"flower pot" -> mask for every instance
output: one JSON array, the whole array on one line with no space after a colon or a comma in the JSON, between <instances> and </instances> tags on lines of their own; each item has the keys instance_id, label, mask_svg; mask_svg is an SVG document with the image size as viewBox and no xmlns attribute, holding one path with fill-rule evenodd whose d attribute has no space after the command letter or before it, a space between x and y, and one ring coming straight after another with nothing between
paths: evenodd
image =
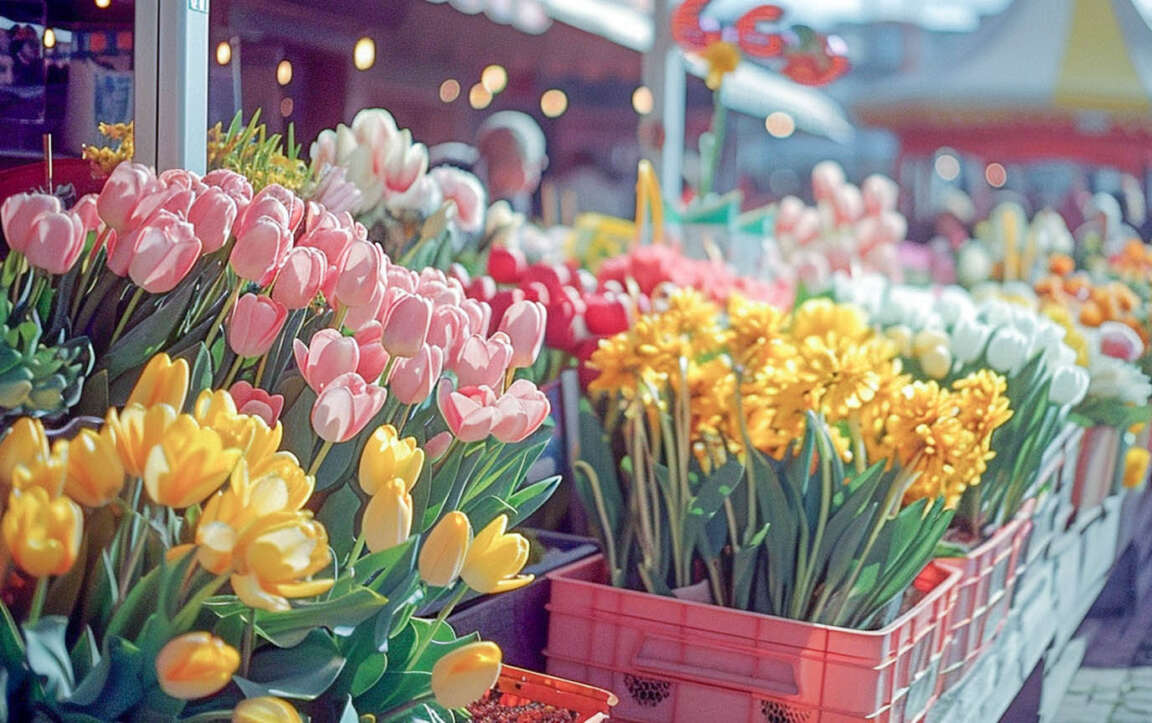
<instances>
[{"instance_id":1,"label":"flower pot","mask_svg":"<svg viewBox=\"0 0 1152 723\"><path fill-rule=\"evenodd\" d=\"M618 703L617 696L607 690L503 664L495 689L484 699L469 708L474 721L498 723L511 720L550 721L572 721L594 723L608 719L612 707Z\"/></svg>"},{"instance_id":2,"label":"flower pot","mask_svg":"<svg viewBox=\"0 0 1152 723\"><path fill-rule=\"evenodd\" d=\"M937 561L960 572L961 576L957 586L957 600L948 622L949 641L944 655L941 676L944 690L948 689L963 677L998 634L1011 607L1013 592L1023 557L1022 552L1032 526L1030 518L1036 501L1029 500L1016 518L1002 527L965 557L943 558Z\"/></svg>"},{"instance_id":3,"label":"flower pot","mask_svg":"<svg viewBox=\"0 0 1152 723\"><path fill-rule=\"evenodd\" d=\"M454 631L462 635L478 631L482 639L494 641L501 647L504 661L510 664L543 671L546 662L542 653L547 642L548 616L545 608L550 596L550 584L547 573L597 553L598 545L592 539L547 531L534 531L535 538L548 549L541 562L525 567L524 572L535 575L536 579L527 586L503 594L481 596L461 605L447 619ZM426 615L435 613L438 609L433 608L421 612Z\"/></svg>"},{"instance_id":4,"label":"flower pot","mask_svg":"<svg viewBox=\"0 0 1152 723\"><path fill-rule=\"evenodd\" d=\"M1078 512L1098 506L1111 491L1117 473L1117 465L1121 464L1122 430L1104 426L1095 426L1084 430L1077 467L1077 476L1072 492L1072 501Z\"/></svg>"},{"instance_id":5,"label":"flower pot","mask_svg":"<svg viewBox=\"0 0 1152 723\"><path fill-rule=\"evenodd\" d=\"M946 640L945 622L954 602L960 572L931 562L914 584L924 595L906 612L881 630L857 630L807 623L608 586L604 559L599 555L553 573L547 657L548 672L614 690L622 698L615 714L626 720L666 723L796 721L823 723L916 721L926 712L938 691L937 671Z\"/></svg>"}]
</instances>

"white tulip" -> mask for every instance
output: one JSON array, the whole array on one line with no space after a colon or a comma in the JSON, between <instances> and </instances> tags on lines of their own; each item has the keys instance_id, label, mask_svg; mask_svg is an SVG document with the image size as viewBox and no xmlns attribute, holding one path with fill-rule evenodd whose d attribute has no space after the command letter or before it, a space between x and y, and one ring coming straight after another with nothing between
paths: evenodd
<instances>
[{"instance_id":1,"label":"white tulip","mask_svg":"<svg viewBox=\"0 0 1152 723\"><path fill-rule=\"evenodd\" d=\"M952 331L950 346L953 356L960 362L964 364L974 361L980 357L984 350L992 331L991 327L972 318L965 317L959 320Z\"/></svg>"},{"instance_id":2,"label":"white tulip","mask_svg":"<svg viewBox=\"0 0 1152 723\"><path fill-rule=\"evenodd\" d=\"M976 242L969 242L960 249L957 265L957 278L963 284L969 286L988 279L992 271L992 261L986 250Z\"/></svg>"},{"instance_id":3,"label":"white tulip","mask_svg":"<svg viewBox=\"0 0 1152 723\"><path fill-rule=\"evenodd\" d=\"M952 327L961 317L975 314L975 309L971 297L966 290L957 286L949 286L942 289L933 306L947 327Z\"/></svg>"},{"instance_id":4,"label":"white tulip","mask_svg":"<svg viewBox=\"0 0 1152 723\"><path fill-rule=\"evenodd\" d=\"M1005 326L996 331L989 343L986 355L987 360L993 369L1003 373L1012 374L1016 373L1025 363L1030 343L1026 337L1013 327Z\"/></svg>"},{"instance_id":5,"label":"white tulip","mask_svg":"<svg viewBox=\"0 0 1152 723\"><path fill-rule=\"evenodd\" d=\"M1064 405L1076 405L1083 399L1088 389L1090 379L1088 373L1081 367L1074 365L1058 367L1053 375L1049 391L1049 399L1054 403Z\"/></svg>"},{"instance_id":6,"label":"white tulip","mask_svg":"<svg viewBox=\"0 0 1152 723\"><path fill-rule=\"evenodd\" d=\"M984 302L980 307L980 315L986 322L995 327L1000 327L1014 323L1013 309L1008 303L998 300L990 300Z\"/></svg>"}]
</instances>

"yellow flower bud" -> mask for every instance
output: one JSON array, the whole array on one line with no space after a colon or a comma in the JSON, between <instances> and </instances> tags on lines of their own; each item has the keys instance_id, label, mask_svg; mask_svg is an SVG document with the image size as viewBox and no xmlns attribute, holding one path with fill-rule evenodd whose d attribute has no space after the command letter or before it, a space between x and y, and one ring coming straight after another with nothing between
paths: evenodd
<instances>
[{"instance_id":1,"label":"yellow flower bud","mask_svg":"<svg viewBox=\"0 0 1152 723\"><path fill-rule=\"evenodd\" d=\"M899 354L906 356L911 356L913 348L913 335L911 330L905 325L897 325L887 329L884 333L885 337L894 343Z\"/></svg>"},{"instance_id":2,"label":"yellow flower bud","mask_svg":"<svg viewBox=\"0 0 1152 723\"><path fill-rule=\"evenodd\" d=\"M433 666L430 685L438 704L449 709L465 707L479 699L495 685L500 675L502 655L500 648L494 643L489 641L479 641L467 644L444 655Z\"/></svg>"},{"instance_id":3,"label":"yellow flower bud","mask_svg":"<svg viewBox=\"0 0 1152 723\"><path fill-rule=\"evenodd\" d=\"M99 433L85 428L68 444L67 469L65 480L65 490L70 497L86 507L102 507L119 494L125 481L124 468L117 451L114 435L110 427L105 427Z\"/></svg>"},{"instance_id":4,"label":"yellow flower bud","mask_svg":"<svg viewBox=\"0 0 1152 723\"><path fill-rule=\"evenodd\" d=\"M413 513L413 503L411 495L406 491L405 481L399 477L382 486L371 499L365 509L361 524L367 546L370 551L377 552L399 545L409 538Z\"/></svg>"},{"instance_id":5,"label":"yellow flower bud","mask_svg":"<svg viewBox=\"0 0 1152 723\"><path fill-rule=\"evenodd\" d=\"M919 361L925 373L930 377L936 379L941 379L949 373L952 363L952 356L947 346L941 345L929 348L919 353Z\"/></svg>"},{"instance_id":6,"label":"yellow flower bud","mask_svg":"<svg viewBox=\"0 0 1152 723\"><path fill-rule=\"evenodd\" d=\"M1151 455L1148 449L1141 447L1130 447L1125 454L1123 483L1126 488L1134 488L1139 486L1143 483L1147 476Z\"/></svg>"},{"instance_id":7,"label":"yellow flower bud","mask_svg":"<svg viewBox=\"0 0 1152 723\"><path fill-rule=\"evenodd\" d=\"M71 568L77 557L83 533L83 514L79 506L66 497L51 498L46 490L40 487L32 487L26 490L13 490L9 498L9 504L1 524L4 542L17 564L27 573L36 577L63 574Z\"/></svg>"},{"instance_id":8,"label":"yellow flower bud","mask_svg":"<svg viewBox=\"0 0 1152 723\"><path fill-rule=\"evenodd\" d=\"M928 351L936 347L943 347L947 349L951 340L948 335L942 331L937 329L924 329L917 333L914 338L913 351L917 356L923 355Z\"/></svg>"},{"instance_id":9,"label":"yellow flower bud","mask_svg":"<svg viewBox=\"0 0 1152 723\"><path fill-rule=\"evenodd\" d=\"M188 700L212 695L226 686L239 666L240 657L238 652L224 641L206 632L192 632L173 638L158 653L155 663L157 679L162 690L168 695L178 699Z\"/></svg>"},{"instance_id":10,"label":"yellow flower bud","mask_svg":"<svg viewBox=\"0 0 1152 723\"><path fill-rule=\"evenodd\" d=\"M446 587L454 583L462 569L472 536L471 525L466 515L458 511L452 511L442 518L433 528L423 543L419 556L418 565L420 576L427 584L440 587Z\"/></svg>"},{"instance_id":11,"label":"yellow flower bud","mask_svg":"<svg viewBox=\"0 0 1152 723\"><path fill-rule=\"evenodd\" d=\"M327 591L334 583L332 579L312 580L306 579L328 566L330 559L327 534L322 524L312 519L310 511L277 512L261 518L248 527L237 539L233 556L236 573L230 578L233 590L247 606L273 611L289 610L288 598L313 597Z\"/></svg>"},{"instance_id":12,"label":"yellow flower bud","mask_svg":"<svg viewBox=\"0 0 1152 723\"><path fill-rule=\"evenodd\" d=\"M172 361L167 354L157 354L149 361L131 393L127 405L138 404L145 407L150 407L160 404L166 404L178 411L183 408L187 396L190 373L188 363L183 358Z\"/></svg>"},{"instance_id":13,"label":"yellow flower bud","mask_svg":"<svg viewBox=\"0 0 1152 723\"><path fill-rule=\"evenodd\" d=\"M516 533L506 533L507 517L502 513L477 534L470 547L460 575L468 586L480 593L495 593L508 591L524 586L533 580L532 575L519 575L527 561L529 553L529 543L523 536Z\"/></svg>"},{"instance_id":14,"label":"yellow flower bud","mask_svg":"<svg viewBox=\"0 0 1152 723\"><path fill-rule=\"evenodd\" d=\"M175 508L183 508L201 502L221 486L229 476L241 455L240 449L224 447L218 433L211 429L201 428L190 415L180 415L168 429L162 440L150 450L142 477L149 496L155 503Z\"/></svg>"},{"instance_id":15,"label":"yellow flower bud","mask_svg":"<svg viewBox=\"0 0 1152 723\"><path fill-rule=\"evenodd\" d=\"M165 403L148 408L137 405L129 406L118 412L114 409L109 409L106 420L106 426L111 428L120 458L126 473L132 477L141 477L151 449L163 439L168 429L177 419L177 410Z\"/></svg>"},{"instance_id":16,"label":"yellow flower bud","mask_svg":"<svg viewBox=\"0 0 1152 723\"><path fill-rule=\"evenodd\" d=\"M239 703L232 712L232 723L300 723L301 719L295 708L287 702L279 698L270 696L262 696L262 697L250 698Z\"/></svg>"},{"instance_id":17,"label":"yellow flower bud","mask_svg":"<svg viewBox=\"0 0 1152 723\"><path fill-rule=\"evenodd\" d=\"M415 438L409 437L400 440L395 429L392 425L382 425L376 429L366 444L361 457L359 467L359 480L362 488L368 495L374 495L381 486L396 478L404 479L407 492L411 490L419 477L424 461L424 451L417 447Z\"/></svg>"},{"instance_id":18,"label":"yellow flower bud","mask_svg":"<svg viewBox=\"0 0 1152 723\"><path fill-rule=\"evenodd\" d=\"M60 496L64 491L70 446L67 441L59 440L53 446L52 452L47 458L40 458L26 465L17 466L13 472L12 486L16 489L25 490L37 487L44 489L51 500Z\"/></svg>"},{"instance_id":19,"label":"yellow flower bud","mask_svg":"<svg viewBox=\"0 0 1152 723\"><path fill-rule=\"evenodd\" d=\"M29 465L38 460L47 458L49 454L49 446L43 425L38 419L24 417L17 420L8 433L0 442L0 486L6 487L12 485L12 477L15 467L20 464Z\"/></svg>"}]
</instances>

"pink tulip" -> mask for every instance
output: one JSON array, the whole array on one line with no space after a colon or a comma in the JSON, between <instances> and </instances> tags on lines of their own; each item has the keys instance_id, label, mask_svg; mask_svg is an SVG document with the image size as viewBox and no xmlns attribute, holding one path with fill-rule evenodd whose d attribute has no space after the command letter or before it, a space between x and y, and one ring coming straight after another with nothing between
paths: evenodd
<instances>
[{"instance_id":1,"label":"pink tulip","mask_svg":"<svg viewBox=\"0 0 1152 723\"><path fill-rule=\"evenodd\" d=\"M311 414L312 427L318 436L328 442L339 443L347 441L363 430L383 406L387 393L382 387L367 382L356 373L352 372L340 376L330 382L318 396Z\"/></svg>"},{"instance_id":2,"label":"pink tulip","mask_svg":"<svg viewBox=\"0 0 1152 723\"><path fill-rule=\"evenodd\" d=\"M319 174L319 180L311 195L327 208L333 212L351 211L357 209L362 203L363 195L357 186L346 178L347 169L340 167L328 167Z\"/></svg>"},{"instance_id":3,"label":"pink tulip","mask_svg":"<svg viewBox=\"0 0 1152 723\"><path fill-rule=\"evenodd\" d=\"M383 327L379 321L371 321L358 330L354 337L359 350L359 362L355 371L366 380L378 380L386 367L390 356L381 343Z\"/></svg>"},{"instance_id":4,"label":"pink tulip","mask_svg":"<svg viewBox=\"0 0 1152 723\"><path fill-rule=\"evenodd\" d=\"M183 219L187 218L188 212L196 195L190 190L176 186L159 189L142 196L133 210L127 222L128 230L150 224L163 210L169 212Z\"/></svg>"},{"instance_id":5,"label":"pink tulip","mask_svg":"<svg viewBox=\"0 0 1152 723\"><path fill-rule=\"evenodd\" d=\"M406 191L427 172L428 156L427 148L421 143L412 143L410 130L404 129L389 143L379 168L381 172L387 188L394 193L402 193Z\"/></svg>"},{"instance_id":6,"label":"pink tulip","mask_svg":"<svg viewBox=\"0 0 1152 723\"><path fill-rule=\"evenodd\" d=\"M451 201L455 205L457 223L463 231L471 233L483 229L486 200L484 188L473 174L452 167L442 166L429 171L429 176L439 185L445 201Z\"/></svg>"},{"instance_id":7,"label":"pink tulip","mask_svg":"<svg viewBox=\"0 0 1152 723\"><path fill-rule=\"evenodd\" d=\"M324 329L314 334L308 346L298 339L294 340L293 349L296 362L301 374L312 389L318 393L336 378L356 370L360 361L360 351L356 340L351 337L345 337L339 332L333 329Z\"/></svg>"},{"instance_id":8,"label":"pink tulip","mask_svg":"<svg viewBox=\"0 0 1152 723\"><path fill-rule=\"evenodd\" d=\"M243 210L253 199L253 190L250 183L243 175L227 169L218 169L209 172L202 179L203 183L211 187L218 187L236 201L239 210Z\"/></svg>"},{"instance_id":9,"label":"pink tulip","mask_svg":"<svg viewBox=\"0 0 1152 723\"><path fill-rule=\"evenodd\" d=\"M471 333L470 322L465 312L459 307L446 306L437 308L433 312L426 340L427 344L440 348L444 354L445 364L450 367L454 365L459 349L463 342Z\"/></svg>"},{"instance_id":10,"label":"pink tulip","mask_svg":"<svg viewBox=\"0 0 1152 723\"><path fill-rule=\"evenodd\" d=\"M513 351L510 363L511 368L521 368L531 366L538 357L543 341L547 315L544 305L539 302L524 300L510 306L505 312L500 322L499 331L504 333L509 337Z\"/></svg>"},{"instance_id":11,"label":"pink tulip","mask_svg":"<svg viewBox=\"0 0 1152 723\"><path fill-rule=\"evenodd\" d=\"M391 303L391 290L386 288L382 279L378 278L373 281L373 291L368 303L360 306L350 307L343 323L345 327L355 332L360 330L370 323L379 323L386 315L387 309L386 305Z\"/></svg>"},{"instance_id":12,"label":"pink tulip","mask_svg":"<svg viewBox=\"0 0 1152 723\"><path fill-rule=\"evenodd\" d=\"M281 268L272 291L272 298L290 309L306 308L313 300L319 291L327 268L327 261L323 252L315 248L305 247L296 247L289 251Z\"/></svg>"},{"instance_id":13,"label":"pink tulip","mask_svg":"<svg viewBox=\"0 0 1152 723\"><path fill-rule=\"evenodd\" d=\"M324 253L329 265L339 267L347 250L354 240L352 232L344 228L320 226L305 233L297 242L297 247L308 247L318 249Z\"/></svg>"},{"instance_id":14,"label":"pink tulip","mask_svg":"<svg viewBox=\"0 0 1152 723\"><path fill-rule=\"evenodd\" d=\"M775 228L777 232L786 231L790 230L795 226L806 207L803 201L794 196L786 196L778 203L775 221Z\"/></svg>"},{"instance_id":15,"label":"pink tulip","mask_svg":"<svg viewBox=\"0 0 1152 723\"><path fill-rule=\"evenodd\" d=\"M453 391L451 381L445 379L440 382L437 393L438 407L450 430L455 437L462 442L475 442L485 439L491 432L497 420L495 407L497 399L492 389L486 386L463 386Z\"/></svg>"},{"instance_id":16,"label":"pink tulip","mask_svg":"<svg viewBox=\"0 0 1152 723\"><path fill-rule=\"evenodd\" d=\"M107 180L97 199L97 206L104 223L119 232L123 232L127 227L129 219L141 198L161 188L161 184L150 167L137 163L126 162L118 164Z\"/></svg>"},{"instance_id":17,"label":"pink tulip","mask_svg":"<svg viewBox=\"0 0 1152 723\"><path fill-rule=\"evenodd\" d=\"M262 189L252 200L251 205L246 213L251 215L252 220L269 209L268 201L275 201L283 209L285 216L284 222L293 233L302 220L305 212L305 206L303 201L291 191L278 184L270 184Z\"/></svg>"},{"instance_id":18,"label":"pink tulip","mask_svg":"<svg viewBox=\"0 0 1152 723\"><path fill-rule=\"evenodd\" d=\"M896 183L889 178L878 174L874 174L867 177L861 185L861 191L866 213L870 215L877 215L886 211L894 211L898 199L899 189Z\"/></svg>"},{"instance_id":19,"label":"pink tulip","mask_svg":"<svg viewBox=\"0 0 1152 723\"><path fill-rule=\"evenodd\" d=\"M246 223L238 223L239 230L236 234L236 241L231 253L230 261L234 271L242 278L265 286L272 281L292 245L292 236L287 227L267 216L261 216ZM249 221L247 215L244 220Z\"/></svg>"},{"instance_id":20,"label":"pink tulip","mask_svg":"<svg viewBox=\"0 0 1152 723\"><path fill-rule=\"evenodd\" d=\"M161 211L149 224L139 229L132 246L128 272L133 282L150 293L165 293L172 290L191 270L201 254L201 242L195 235L193 226L167 211Z\"/></svg>"},{"instance_id":21,"label":"pink tulip","mask_svg":"<svg viewBox=\"0 0 1152 723\"><path fill-rule=\"evenodd\" d=\"M537 430L550 413L550 404L545 394L539 390L533 382L523 379L515 381L499 399L496 404L496 412L497 420L492 430L492 435L498 440L505 443L518 443Z\"/></svg>"},{"instance_id":22,"label":"pink tulip","mask_svg":"<svg viewBox=\"0 0 1152 723\"><path fill-rule=\"evenodd\" d=\"M395 265L390 265L387 270L387 274L388 286L398 288L411 293L415 292L419 283L419 277L415 272L403 267Z\"/></svg>"},{"instance_id":23,"label":"pink tulip","mask_svg":"<svg viewBox=\"0 0 1152 723\"><path fill-rule=\"evenodd\" d=\"M282 412L284 403L284 395L276 394L271 394L262 389L254 387L247 381L238 381L229 390L239 413L258 417L267 423L269 427L274 427Z\"/></svg>"},{"instance_id":24,"label":"pink tulip","mask_svg":"<svg viewBox=\"0 0 1152 723\"><path fill-rule=\"evenodd\" d=\"M853 223L860 219L864 211L864 204L860 190L852 184L844 184L837 189L831 200L835 211L837 221L839 225Z\"/></svg>"},{"instance_id":25,"label":"pink tulip","mask_svg":"<svg viewBox=\"0 0 1152 723\"><path fill-rule=\"evenodd\" d=\"M188 221L192 223L203 246L204 253L212 253L224 246L230 235L238 212L236 201L220 188L210 187L193 202L188 212Z\"/></svg>"},{"instance_id":26,"label":"pink tulip","mask_svg":"<svg viewBox=\"0 0 1152 723\"><path fill-rule=\"evenodd\" d=\"M90 193L81 197L73 207L71 211L79 216L84 226L85 232L94 231L98 231L102 223L97 206L97 194Z\"/></svg>"},{"instance_id":27,"label":"pink tulip","mask_svg":"<svg viewBox=\"0 0 1152 723\"><path fill-rule=\"evenodd\" d=\"M1099 327L1100 350L1104 355L1120 359L1127 362L1133 362L1141 356L1144 350L1144 345L1138 334L1126 324L1110 321L1105 321Z\"/></svg>"},{"instance_id":28,"label":"pink tulip","mask_svg":"<svg viewBox=\"0 0 1152 723\"><path fill-rule=\"evenodd\" d=\"M404 404L417 404L425 400L431 393L443 370L444 353L439 347L424 345L417 354L409 358L398 360L395 365L388 381L390 391L395 398Z\"/></svg>"},{"instance_id":29,"label":"pink tulip","mask_svg":"<svg viewBox=\"0 0 1152 723\"><path fill-rule=\"evenodd\" d=\"M518 289L504 289L496 293L487 303L489 310L489 315L482 326L476 326L477 319L473 313L469 313L470 319L473 323L473 328L478 330L482 333L490 333L496 329L492 319L501 319L509 307L526 299L525 293ZM564 297L562 289L559 293L551 294L555 298Z\"/></svg>"},{"instance_id":30,"label":"pink tulip","mask_svg":"<svg viewBox=\"0 0 1152 723\"><path fill-rule=\"evenodd\" d=\"M364 241L357 241L352 244L345 253L334 288L335 301L349 307L361 306L369 303L376 288L376 282L387 267L382 250L378 245Z\"/></svg>"},{"instance_id":31,"label":"pink tulip","mask_svg":"<svg viewBox=\"0 0 1152 723\"><path fill-rule=\"evenodd\" d=\"M486 340L478 334L471 335L463 344L452 368L461 386L486 386L495 388L501 384L512 356L512 346L507 335L502 332L498 332Z\"/></svg>"},{"instance_id":32,"label":"pink tulip","mask_svg":"<svg viewBox=\"0 0 1152 723\"><path fill-rule=\"evenodd\" d=\"M238 225L245 228L249 226L261 217L266 217L285 227L289 225L290 212L278 198L266 195L257 195L246 207L244 213L235 220ZM239 235L239 229L235 229L236 234Z\"/></svg>"},{"instance_id":33,"label":"pink tulip","mask_svg":"<svg viewBox=\"0 0 1152 723\"><path fill-rule=\"evenodd\" d=\"M428 460L433 461L439 460L447 451L454 438L451 432L445 431L438 434L429 439L423 446L424 451Z\"/></svg>"},{"instance_id":34,"label":"pink tulip","mask_svg":"<svg viewBox=\"0 0 1152 723\"><path fill-rule=\"evenodd\" d=\"M813 194L817 201L831 200L836 190L845 184L845 176L842 167L834 161L824 161L815 165L812 170L812 182Z\"/></svg>"},{"instance_id":35,"label":"pink tulip","mask_svg":"<svg viewBox=\"0 0 1152 723\"><path fill-rule=\"evenodd\" d=\"M287 308L266 296L248 293L241 296L237 301L232 312L228 327L228 341L233 351L241 357L258 357L268 352L284 325L287 315Z\"/></svg>"},{"instance_id":36,"label":"pink tulip","mask_svg":"<svg viewBox=\"0 0 1152 723\"><path fill-rule=\"evenodd\" d=\"M384 322L382 341L384 347L392 356L409 358L416 355L424 344L428 333L432 312L432 304L424 297L413 295L405 295L393 303Z\"/></svg>"},{"instance_id":37,"label":"pink tulip","mask_svg":"<svg viewBox=\"0 0 1152 723\"><path fill-rule=\"evenodd\" d=\"M32 240L23 251L30 265L56 275L67 273L72 267L83 250L86 233L83 222L78 214L71 212L43 213L36 217L31 228Z\"/></svg>"},{"instance_id":38,"label":"pink tulip","mask_svg":"<svg viewBox=\"0 0 1152 723\"><path fill-rule=\"evenodd\" d=\"M22 253L34 239L33 224L40 215L47 213L60 213L62 208L58 198L45 194L20 193L8 197L0 207L0 219L9 248L14 251Z\"/></svg>"},{"instance_id":39,"label":"pink tulip","mask_svg":"<svg viewBox=\"0 0 1152 723\"><path fill-rule=\"evenodd\" d=\"M159 181L167 187L177 187L190 190L196 190L205 185L199 175L189 170L176 168L163 171L159 176Z\"/></svg>"}]
</instances>

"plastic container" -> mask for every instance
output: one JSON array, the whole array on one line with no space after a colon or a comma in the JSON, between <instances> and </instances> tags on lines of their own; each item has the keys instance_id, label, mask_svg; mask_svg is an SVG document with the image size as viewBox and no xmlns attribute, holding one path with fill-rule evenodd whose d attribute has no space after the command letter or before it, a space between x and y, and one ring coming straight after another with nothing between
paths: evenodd
<instances>
[{"instance_id":1,"label":"plastic container","mask_svg":"<svg viewBox=\"0 0 1152 723\"><path fill-rule=\"evenodd\" d=\"M607 575L602 557L593 557L552 574L547 671L616 691L622 700L614 713L625 720L666 723L765 723L843 723L868 720L883 723L919 721L938 695L938 670L946 639L945 623L953 605L960 572L932 562L914 583L924 596L890 625L871 632L813 624L611 587L603 583Z\"/></svg>"},{"instance_id":2,"label":"plastic container","mask_svg":"<svg viewBox=\"0 0 1152 723\"><path fill-rule=\"evenodd\" d=\"M939 562L960 571L961 578L957 588L957 601L948 622L951 639L944 654L941 677L944 690L956 684L998 633L1009 611L1025 543L1032 526L1030 519L1034 501L1029 501L1016 519L1005 525L986 541L963 558L942 558Z\"/></svg>"},{"instance_id":3,"label":"plastic container","mask_svg":"<svg viewBox=\"0 0 1152 723\"><path fill-rule=\"evenodd\" d=\"M1038 476L1036 490L1039 491L1046 485L1067 502L1071 503L1072 491L1075 486L1079 456L1084 428L1070 421L1050 444L1041 461L1041 469L1048 470L1055 459L1057 468L1052 476L1046 477L1042 475Z\"/></svg>"},{"instance_id":4,"label":"plastic container","mask_svg":"<svg viewBox=\"0 0 1152 723\"><path fill-rule=\"evenodd\" d=\"M574 712L579 723L593 723L608 720L612 707L618 703L618 697L610 691L548 675L504 664L495 687L499 708L510 709L533 704L540 704ZM472 718L480 723L491 719L482 715ZM490 718L502 721L507 718Z\"/></svg>"},{"instance_id":5,"label":"plastic container","mask_svg":"<svg viewBox=\"0 0 1152 723\"><path fill-rule=\"evenodd\" d=\"M1075 484L1072 490L1071 500L1078 512L1096 507L1110 494L1120 461L1122 442L1122 430L1110 427L1096 426L1084 430L1077 467Z\"/></svg>"}]
</instances>

